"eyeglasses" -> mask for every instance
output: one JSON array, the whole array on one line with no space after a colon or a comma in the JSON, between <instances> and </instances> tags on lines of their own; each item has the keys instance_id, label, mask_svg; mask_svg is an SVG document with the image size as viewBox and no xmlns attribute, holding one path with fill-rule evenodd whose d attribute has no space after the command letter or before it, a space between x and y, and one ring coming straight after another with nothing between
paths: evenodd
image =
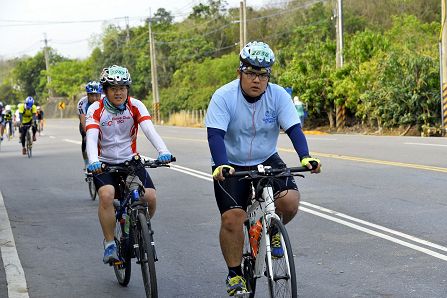
<instances>
[{"instance_id":1,"label":"eyeglasses","mask_svg":"<svg viewBox=\"0 0 447 298\"><path fill-rule=\"evenodd\" d=\"M257 77L258 77L260 81L265 81L269 80L270 76L268 73L257 73L249 71L242 71L247 77L248 79L253 80Z\"/></svg>"}]
</instances>

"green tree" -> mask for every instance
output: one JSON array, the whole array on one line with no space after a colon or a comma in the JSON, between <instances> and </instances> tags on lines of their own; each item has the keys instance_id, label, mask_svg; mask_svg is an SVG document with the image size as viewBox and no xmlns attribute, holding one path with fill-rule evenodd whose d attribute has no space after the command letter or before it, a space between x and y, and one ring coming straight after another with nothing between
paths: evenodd
<instances>
[{"instance_id":1,"label":"green tree","mask_svg":"<svg viewBox=\"0 0 447 298\"><path fill-rule=\"evenodd\" d=\"M52 80L49 86L57 95L61 96L65 96L69 98L74 101L76 96L83 91L85 85L91 78L87 64L87 60L82 61L76 60L67 60L56 64L50 68L49 75L51 76Z\"/></svg>"}]
</instances>

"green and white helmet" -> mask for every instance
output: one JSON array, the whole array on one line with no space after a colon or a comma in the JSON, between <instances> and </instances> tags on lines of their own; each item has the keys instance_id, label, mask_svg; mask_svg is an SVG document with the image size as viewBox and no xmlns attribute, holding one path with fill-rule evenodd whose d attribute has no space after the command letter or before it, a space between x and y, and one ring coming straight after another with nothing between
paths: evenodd
<instances>
[{"instance_id":1,"label":"green and white helmet","mask_svg":"<svg viewBox=\"0 0 447 298\"><path fill-rule=\"evenodd\" d=\"M240 51L240 60L241 66L251 66L261 68L271 68L275 61L275 56L273 52L267 43L254 41L249 43Z\"/></svg>"},{"instance_id":2,"label":"green and white helmet","mask_svg":"<svg viewBox=\"0 0 447 298\"><path fill-rule=\"evenodd\" d=\"M130 74L127 68L115 65L108 67L103 69L103 70L100 77L100 82L103 86L106 85L121 85L130 86L132 82Z\"/></svg>"}]
</instances>

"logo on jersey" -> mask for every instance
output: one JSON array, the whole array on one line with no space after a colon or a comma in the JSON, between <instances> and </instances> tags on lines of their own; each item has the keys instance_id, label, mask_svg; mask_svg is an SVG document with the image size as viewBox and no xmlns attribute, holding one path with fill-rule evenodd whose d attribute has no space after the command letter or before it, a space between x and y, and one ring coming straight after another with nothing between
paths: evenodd
<instances>
[{"instance_id":1,"label":"logo on jersey","mask_svg":"<svg viewBox=\"0 0 447 298\"><path fill-rule=\"evenodd\" d=\"M132 119L132 117L123 115L122 116L118 116L110 118L110 116L106 119L100 123L102 127L107 126L113 126L111 125L115 122L119 124L120 124L125 122L125 120Z\"/></svg>"},{"instance_id":2,"label":"logo on jersey","mask_svg":"<svg viewBox=\"0 0 447 298\"><path fill-rule=\"evenodd\" d=\"M269 123L273 123L277 122L277 115L276 111L271 111L267 110L262 120L267 124Z\"/></svg>"}]
</instances>

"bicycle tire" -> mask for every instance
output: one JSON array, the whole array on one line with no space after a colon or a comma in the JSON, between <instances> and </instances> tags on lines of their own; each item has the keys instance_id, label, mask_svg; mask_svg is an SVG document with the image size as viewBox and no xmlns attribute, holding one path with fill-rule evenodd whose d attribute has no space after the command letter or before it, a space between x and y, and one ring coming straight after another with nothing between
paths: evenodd
<instances>
[{"instance_id":1,"label":"bicycle tire","mask_svg":"<svg viewBox=\"0 0 447 298\"><path fill-rule=\"evenodd\" d=\"M32 138L29 128L26 133L26 142L27 154L28 158L31 158L32 156Z\"/></svg>"},{"instance_id":2,"label":"bicycle tire","mask_svg":"<svg viewBox=\"0 0 447 298\"><path fill-rule=\"evenodd\" d=\"M247 221L244 225L244 250L243 254L242 263L243 276L246 281L247 289L250 293L249 298L255 298L256 282L256 278L254 278L254 271L256 258L252 255L251 247L249 241L249 226Z\"/></svg>"},{"instance_id":3,"label":"bicycle tire","mask_svg":"<svg viewBox=\"0 0 447 298\"><path fill-rule=\"evenodd\" d=\"M279 258L274 258L270 255L266 255L267 273L270 297L280 298L281 297L288 297L297 298L297 290L296 273L291 244L286 228L281 221L275 218L272 218L268 231L271 239L271 232L272 227L276 227L276 229L281 236L281 241L284 252L284 256ZM271 267L273 272L268 269Z\"/></svg>"},{"instance_id":4,"label":"bicycle tire","mask_svg":"<svg viewBox=\"0 0 447 298\"><path fill-rule=\"evenodd\" d=\"M97 195L97 192L93 181L88 181L89 191L90 195L92 200L95 200Z\"/></svg>"},{"instance_id":5,"label":"bicycle tire","mask_svg":"<svg viewBox=\"0 0 447 298\"><path fill-rule=\"evenodd\" d=\"M155 256L153 244L153 238L148 226L148 218L144 213L140 212L138 215L138 221L137 228L139 231L138 235L139 247L139 260L142 272L143 279L145 291L148 298L154 298L158 297L157 283L155 267Z\"/></svg>"},{"instance_id":6,"label":"bicycle tire","mask_svg":"<svg viewBox=\"0 0 447 298\"><path fill-rule=\"evenodd\" d=\"M121 260L121 263L113 265L115 274L119 284L124 287L128 285L131 275L131 250L132 248L130 244L130 239L132 239L132 234L126 239L122 236L123 226L117 219L115 229L115 241L117 245L117 253Z\"/></svg>"}]
</instances>

